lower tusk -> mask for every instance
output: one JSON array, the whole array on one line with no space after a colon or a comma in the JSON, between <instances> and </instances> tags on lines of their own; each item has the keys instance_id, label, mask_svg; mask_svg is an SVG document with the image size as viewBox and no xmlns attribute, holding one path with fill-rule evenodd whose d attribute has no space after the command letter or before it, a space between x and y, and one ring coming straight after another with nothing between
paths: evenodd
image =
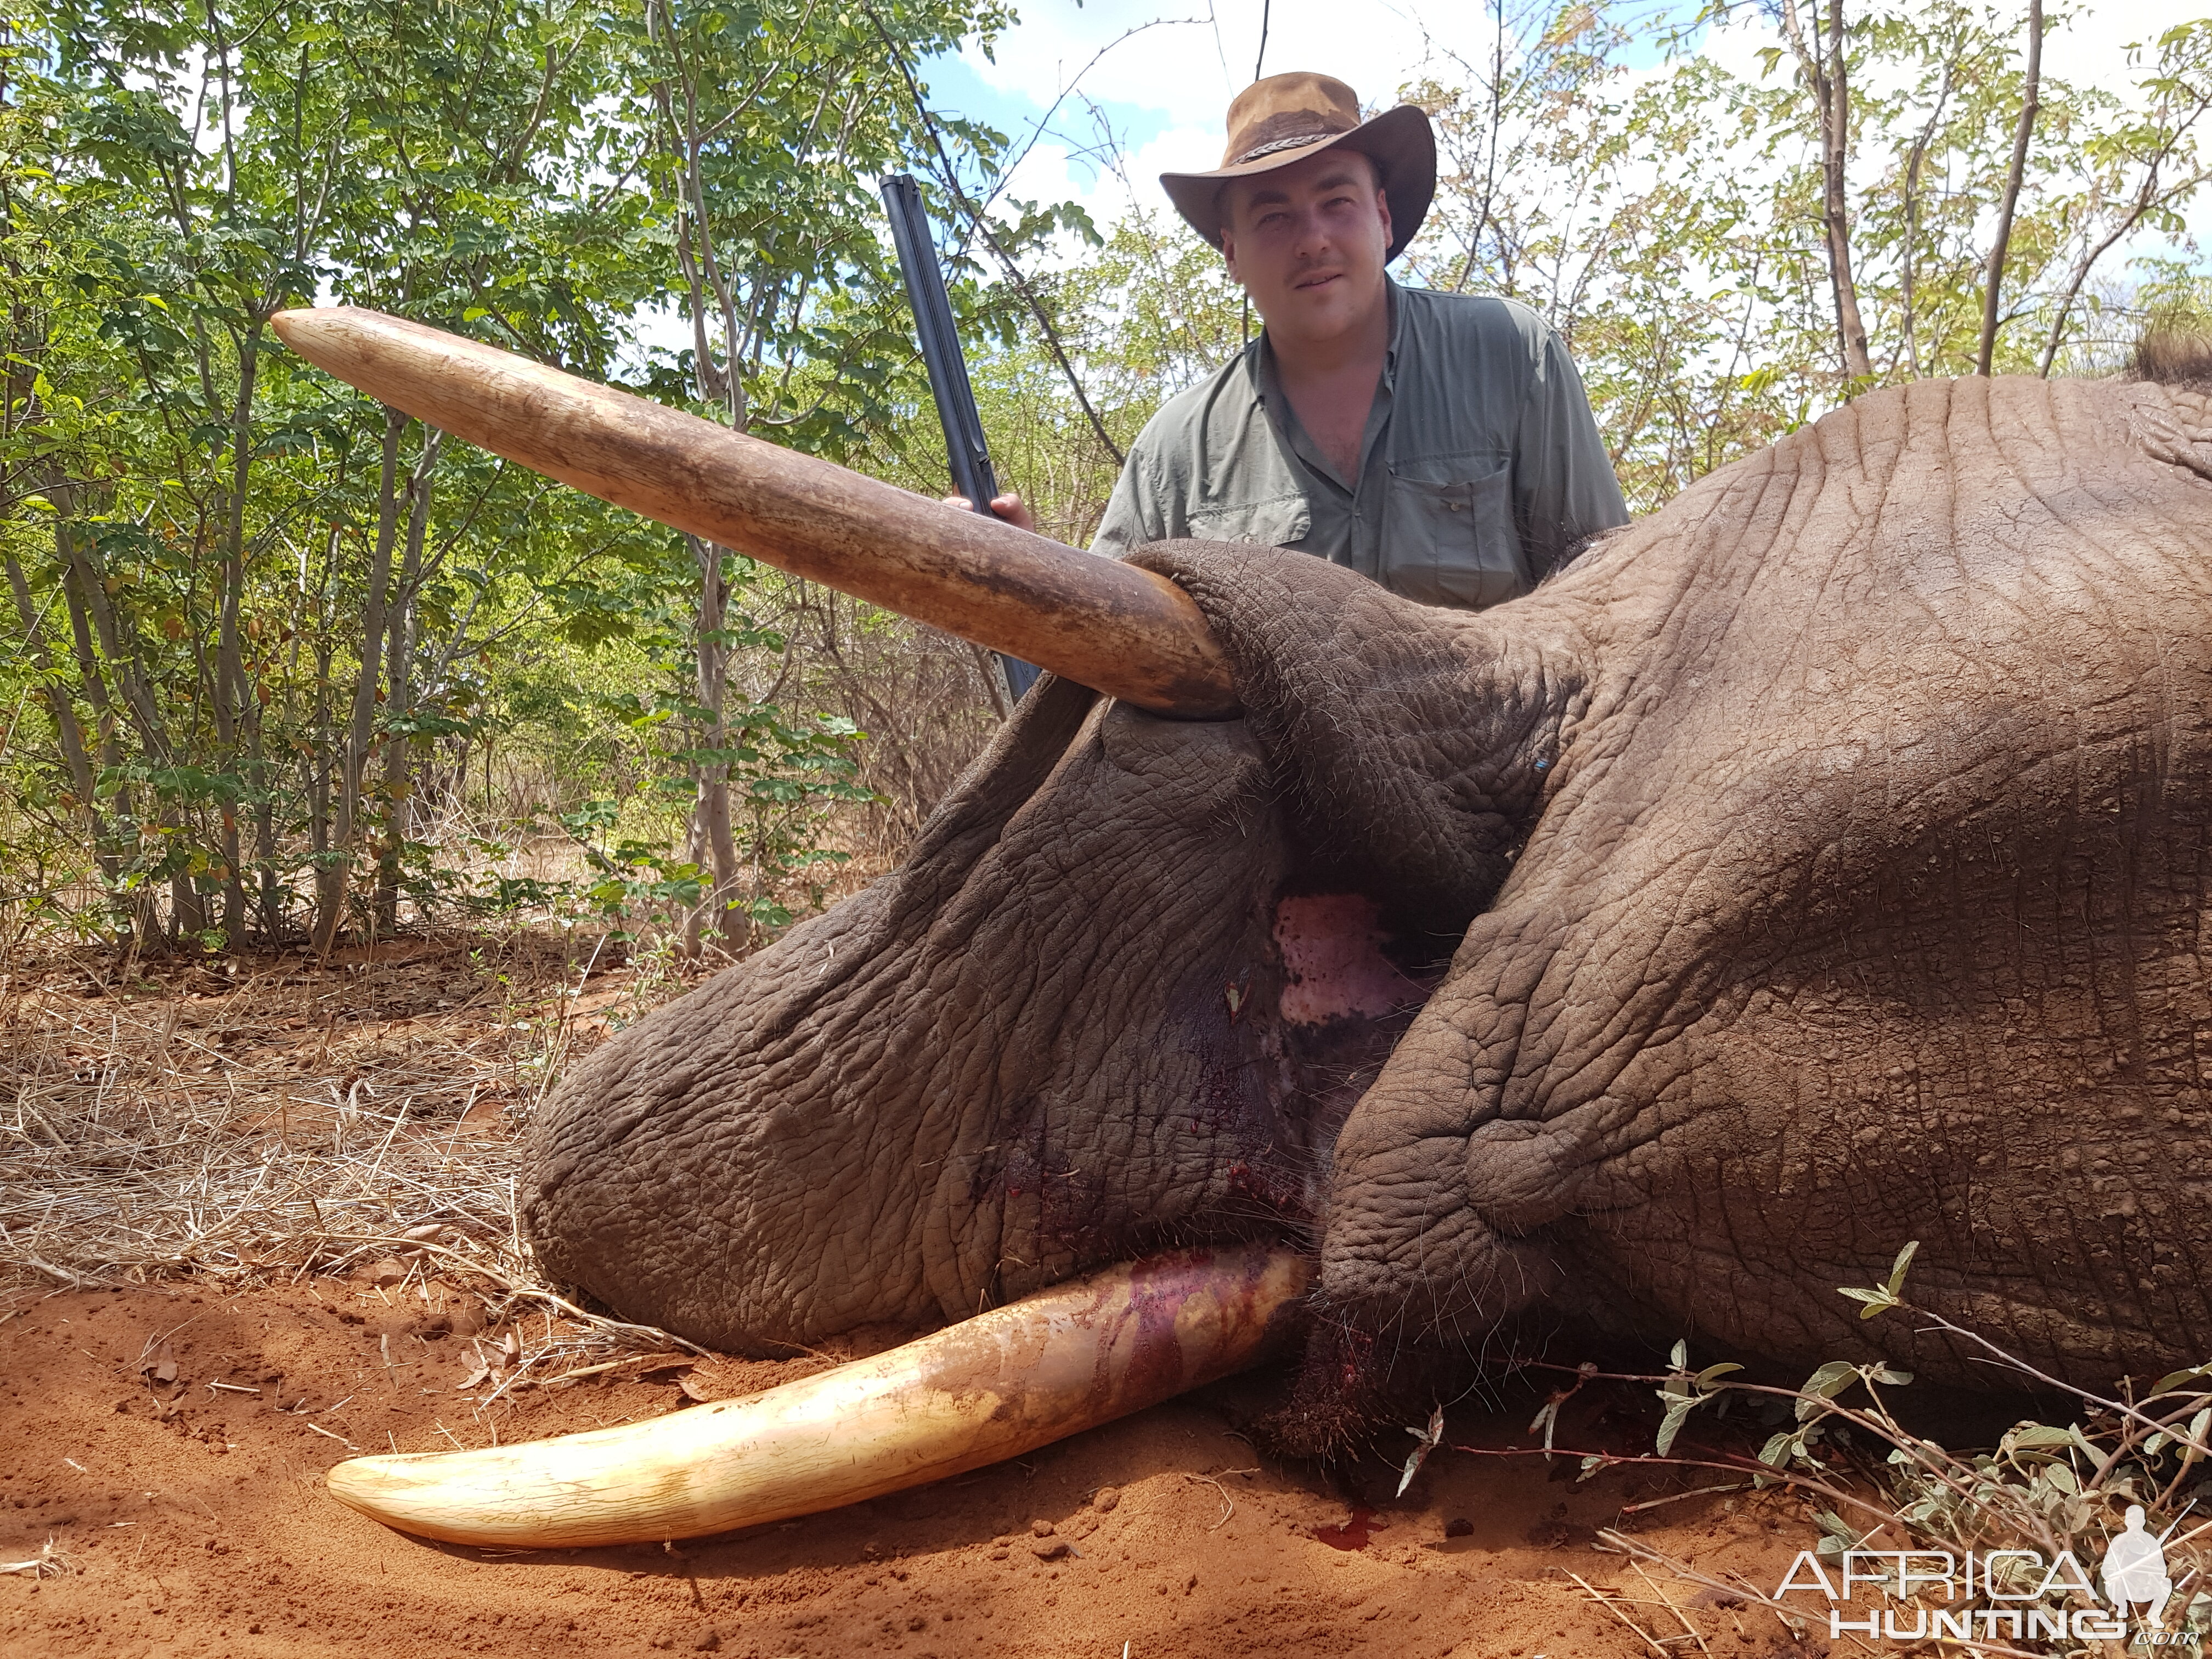
<instances>
[{"instance_id":1,"label":"lower tusk","mask_svg":"<svg viewBox=\"0 0 2212 1659\"><path fill-rule=\"evenodd\" d=\"M567 1548L694 1537L823 1510L929 1482L1018 1455L1158 1402L1256 1363L1291 1324L1309 1279L1307 1259L1290 1250L1251 1248L1168 1254L1061 1285L885 1352L745 1398L686 1409L641 1423L477 1451L351 1459L330 1470L326 1485L339 1500L403 1532L460 1543Z\"/></svg>"}]
</instances>

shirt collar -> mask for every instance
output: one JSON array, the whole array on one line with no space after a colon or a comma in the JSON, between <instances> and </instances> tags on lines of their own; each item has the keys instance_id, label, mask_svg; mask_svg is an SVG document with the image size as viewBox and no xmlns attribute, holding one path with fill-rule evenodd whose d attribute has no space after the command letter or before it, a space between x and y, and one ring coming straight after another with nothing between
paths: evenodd
<instances>
[{"instance_id":1,"label":"shirt collar","mask_svg":"<svg viewBox=\"0 0 2212 1659\"><path fill-rule=\"evenodd\" d=\"M1402 302L1401 287L1386 275L1385 281L1390 320L1389 342L1382 382L1384 388L1393 388L1400 347L1403 333L1406 307Z\"/></svg>"},{"instance_id":2,"label":"shirt collar","mask_svg":"<svg viewBox=\"0 0 2212 1659\"><path fill-rule=\"evenodd\" d=\"M1279 374L1271 342L1263 325L1261 333L1243 351L1251 400L1256 404L1279 389ZM1385 273L1384 282L1389 316L1389 341L1381 385L1384 391L1395 390L1395 372L1405 326L1406 307L1401 300L1401 287Z\"/></svg>"}]
</instances>

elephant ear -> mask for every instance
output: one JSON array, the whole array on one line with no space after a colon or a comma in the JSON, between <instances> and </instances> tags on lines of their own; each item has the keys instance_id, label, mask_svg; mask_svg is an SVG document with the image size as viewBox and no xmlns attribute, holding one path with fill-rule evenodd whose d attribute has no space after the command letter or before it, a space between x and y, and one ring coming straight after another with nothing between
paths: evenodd
<instances>
[{"instance_id":1,"label":"elephant ear","mask_svg":"<svg viewBox=\"0 0 2212 1659\"><path fill-rule=\"evenodd\" d=\"M1140 549L1133 561L1170 577L1195 599L1229 657L1237 695L1316 855L1357 872L1432 930L1457 932L1491 901L1536 814L1567 723L1582 702L1587 644L1553 587L1479 615L1427 606L1399 597L1356 573L1302 552L1218 543L1166 542Z\"/></svg>"}]
</instances>

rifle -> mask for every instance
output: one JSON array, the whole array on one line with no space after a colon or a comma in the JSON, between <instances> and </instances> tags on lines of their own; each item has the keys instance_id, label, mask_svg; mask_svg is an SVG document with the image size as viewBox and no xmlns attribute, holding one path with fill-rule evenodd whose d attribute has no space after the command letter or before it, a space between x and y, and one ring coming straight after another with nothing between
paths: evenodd
<instances>
[{"instance_id":1,"label":"rifle","mask_svg":"<svg viewBox=\"0 0 2212 1659\"><path fill-rule=\"evenodd\" d=\"M999 493L977 409L918 186L908 174L884 176L880 185L905 286L916 320L921 347L946 443L953 487L979 514L991 515L990 502ZM1041 671L1025 661L1000 653L994 653L1009 709L1038 678Z\"/></svg>"}]
</instances>

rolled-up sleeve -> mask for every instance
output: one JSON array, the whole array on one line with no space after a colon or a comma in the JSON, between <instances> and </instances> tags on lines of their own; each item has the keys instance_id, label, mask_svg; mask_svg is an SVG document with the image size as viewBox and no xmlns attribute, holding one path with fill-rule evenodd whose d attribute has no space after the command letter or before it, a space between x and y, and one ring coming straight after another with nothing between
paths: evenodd
<instances>
[{"instance_id":1,"label":"rolled-up sleeve","mask_svg":"<svg viewBox=\"0 0 2212 1659\"><path fill-rule=\"evenodd\" d=\"M1090 548L1092 552L1116 558L1125 557L1133 547L1151 538L1144 533L1140 511L1137 501L1137 455L1133 452L1121 471Z\"/></svg>"},{"instance_id":2,"label":"rolled-up sleeve","mask_svg":"<svg viewBox=\"0 0 2212 1659\"><path fill-rule=\"evenodd\" d=\"M1169 532L1152 482L1152 465L1148 444L1154 433L1150 424L1130 451L1091 545L1091 552L1124 559L1135 547L1168 538Z\"/></svg>"},{"instance_id":3,"label":"rolled-up sleeve","mask_svg":"<svg viewBox=\"0 0 2212 1659\"><path fill-rule=\"evenodd\" d=\"M1534 580L1541 581L1579 543L1599 532L1627 524L1631 519L1577 371L1558 335L1546 325L1516 435L1513 485L1515 517Z\"/></svg>"}]
</instances>

